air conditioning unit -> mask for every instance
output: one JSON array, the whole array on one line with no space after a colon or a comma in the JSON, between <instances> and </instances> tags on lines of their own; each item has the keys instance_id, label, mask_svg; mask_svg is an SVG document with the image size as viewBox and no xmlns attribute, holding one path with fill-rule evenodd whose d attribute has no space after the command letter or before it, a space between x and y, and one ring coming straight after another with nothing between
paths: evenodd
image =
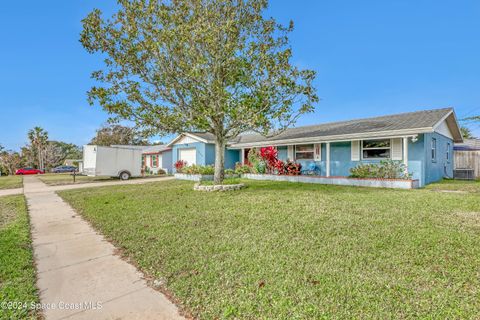
<instances>
[{"instance_id":1,"label":"air conditioning unit","mask_svg":"<svg viewBox=\"0 0 480 320\"><path fill-rule=\"evenodd\" d=\"M474 169L470 169L464 168L466 169L454 169L454 179L465 180L475 180Z\"/></svg>"}]
</instances>

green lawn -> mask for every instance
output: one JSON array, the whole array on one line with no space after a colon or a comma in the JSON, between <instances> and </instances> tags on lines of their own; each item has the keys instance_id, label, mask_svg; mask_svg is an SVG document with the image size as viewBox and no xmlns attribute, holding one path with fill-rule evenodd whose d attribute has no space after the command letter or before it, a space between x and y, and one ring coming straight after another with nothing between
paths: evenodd
<instances>
[{"instance_id":1,"label":"green lawn","mask_svg":"<svg viewBox=\"0 0 480 320\"><path fill-rule=\"evenodd\" d=\"M74 184L73 180L73 176L69 173L54 174L50 173L50 174L39 175L40 180L41 180L48 185L57 185ZM75 178L75 184L79 184L93 182L101 182L117 180L119 179L106 176L91 177L87 176L77 175Z\"/></svg>"},{"instance_id":2,"label":"green lawn","mask_svg":"<svg viewBox=\"0 0 480 320\"><path fill-rule=\"evenodd\" d=\"M323 318L390 319L394 318L413 319L477 318L480 311L480 198L477 193L461 194L433 192L429 190L392 190L246 180L248 187L236 192L209 193L192 191L193 182L169 181L145 185L121 186L66 191L59 193L110 239L149 277L163 281L165 287L188 313L203 319L233 318L250 319L314 319Z\"/></svg>"},{"instance_id":3,"label":"green lawn","mask_svg":"<svg viewBox=\"0 0 480 320\"><path fill-rule=\"evenodd\" d=\"M23 185L22 180L22 176L19 176L11 175L9 176L0 176L0 190L5 189L21 188Z\"/></svg>"},{"instance_id":4,"label":"green lawn","mask_svg":"<svg viewBox=\"0 0 480 320\"><path fill-rule=\"evenodd\" d=\"M472 181L453 180L449 179L446 179L438 183L428 185L425 189L440 191L438 190L447 191L456 191L469 192L480 193L480 180Z\"/></svg>"},{"instance_id":5,"label":"green lawn","mask_svg":"<svg viewBox=\"0 0 480 320\"><path fill-rule=\"evenodd\" d=\"M38 303L37 290L35 284L35 273L26 204L23 196L0 197L0 304L0 319L37 319L36 315L30 307L32 303ZM25 303L28 308L10 309L12 306L4 305L9 302L14 303Z\"/></svg>"}]
</instances>

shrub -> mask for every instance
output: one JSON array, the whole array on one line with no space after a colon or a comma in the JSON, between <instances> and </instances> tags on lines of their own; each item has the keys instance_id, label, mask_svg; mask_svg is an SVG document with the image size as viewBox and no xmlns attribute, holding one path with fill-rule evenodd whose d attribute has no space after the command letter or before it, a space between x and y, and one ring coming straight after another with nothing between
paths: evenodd
<instances>
[{"instance_id":1,"label":"shrub","mask_svg":"<svg viewBox=\"0 0 480 320\"><path fill-rule=\"evenodd\" d=\"M182 173L183 171L183 169L186 165L187 164L186 161L180 160L178 160L174 165L177 172Z\"/></svg>"},{"instance_id":2,"label":"shrub","mask_svg":"<svg viewBox=\"0 0 480 320\"><path fill-rule=\"evenodd\" d=\"M254 173L265 173L265 163L264 163L262 158L261 158L260 154L256 148L252 148L249 152L247 157L250 164L251 164L253 174Z\"/></svg>"},{"instance_id":3,"label":"shrub","mask_svg":"<svg viewBox=\"0 0 480 320\"><path fill-rule=\"evenodd\" d=\"M406 173L406 169L404 164L390 160L383 160L376 164L360 164L350 170L350 177L357 178L373 178L396 179L411 179L411 174Z\"/></svg>"},{"instance_id":4,"label":"shrub","mask_svg":"<svg viewBox=\"0 0 480 320\"><path fill-rule=\"evenodd\" d=\"M163 169L158 169L157 174L158 175L162 175L166 174L166 171Z\"/></svg>"},{"instance_id":5,"label":"shrub","mask_svg":"<svg viewBox=\"0 0 480 320\"><path fill-rule=\"evenodd\" d=\"M287 175L300 175L302 166L300 163L296 163L292 161L288 161L285 165L285 171Z\"/></svg>"},{"instance_id":6,"label":"shrub","mask_svg":"<svg viewBox=\"0 0 480 320\"><path fill-rule=\"evenodd\" d=\"M242 165L239 163L237 163L235 167L235 173L238 174L244 174L251 173L253 172L253 168L250 166L246 165Z\"/></svg>"},{"instance_id":7,"label":"shrub","mask_svg":"<svg viewBox=\"0 0 480 320\"><path fill-rule=\"evenodd\" d=\"M190 165L192 166L187 166L183 167L181 172L187 174L192 174L209 175L213 175L214 173L214 167L212 166L208 166Z\"/></svg>"},{"instance_id":8,"label":"shrub","mask_svg":"<svg viewBox=\"0 0 480 320\"><path fill-rule=\"evenodd\" d=\"M225 171L225 175L233 175L235 174L235 170L233 169L226 169Z\"/></svg>"},{"instance_id":9,"label":"shrub","mask_svg":"<svg viewBox=\"0 0 480 320\"><path fill-rule=\"evenodd\" d=\"M215 170L213 166L198 166L198 168L199 174L206 175L213 175Z\"/></svg>"}]
</instances>

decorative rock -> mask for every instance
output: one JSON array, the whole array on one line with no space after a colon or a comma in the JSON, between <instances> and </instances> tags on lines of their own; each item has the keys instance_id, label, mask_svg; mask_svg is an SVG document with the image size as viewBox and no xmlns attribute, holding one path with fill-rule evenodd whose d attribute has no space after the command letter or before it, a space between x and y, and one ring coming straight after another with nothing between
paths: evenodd
<instances>
[{"instance_id":1,"label":"decorative rock","mask_svg":"<svg viewBox=\"0 0 480 320\"><path fill-rule=\"evenodd\" d=\"M221 192L226 191L232 191L239 190L245 186L243 183L239 184L227 185L201 185L197 182L194 186L194 190L197 191L204 191L208 192L219 191Z\"/></svg>"}]
</instances>

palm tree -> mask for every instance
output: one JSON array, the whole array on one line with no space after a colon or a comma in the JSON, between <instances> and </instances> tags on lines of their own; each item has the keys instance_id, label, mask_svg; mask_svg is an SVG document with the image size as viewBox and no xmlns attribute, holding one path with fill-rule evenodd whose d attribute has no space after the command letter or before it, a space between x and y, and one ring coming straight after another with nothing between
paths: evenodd
<instances>
[{"instance_id":1,"label":"palm tree","mask_svg":"<svg viewBox=\"0 0 480 320\"><path fill-rule=\"evenodd\" d=\"M48 141L48 133L43 128L36 126L28 132L28 138L30 141L31 148L34 155L37 161L37 167L43 170L44 168L45 151Z\"/></svg>"}]
</instances>

